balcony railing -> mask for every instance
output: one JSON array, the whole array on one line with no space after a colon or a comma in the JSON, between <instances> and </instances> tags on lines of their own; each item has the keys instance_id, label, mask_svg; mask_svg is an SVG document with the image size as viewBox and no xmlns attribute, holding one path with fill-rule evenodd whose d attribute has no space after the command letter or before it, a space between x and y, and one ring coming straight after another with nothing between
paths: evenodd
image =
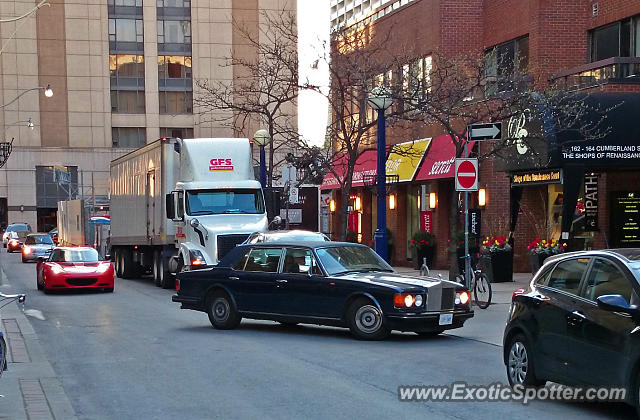
<instances>
[{"instance_id":1,"label":"balcony railing","mask_svg":"<svg viewBox=\"0 0 640 420\"><path fill-rule=\"evenodd\" d=\"M550 79L565 87L583 89L596 87L605 84L640 84L640 57L613 57L606 59L589 63L552 75Z\"/></svg>"}]
</instances>

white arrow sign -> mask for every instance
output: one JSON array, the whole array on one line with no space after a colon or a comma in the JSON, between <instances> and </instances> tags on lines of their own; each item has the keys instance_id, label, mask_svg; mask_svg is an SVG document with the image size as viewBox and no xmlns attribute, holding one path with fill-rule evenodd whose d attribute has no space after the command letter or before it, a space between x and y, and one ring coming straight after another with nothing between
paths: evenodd
<instances>
[{"instance_id":1,"label":"white arrow sign","mask_svg":"<svg viewBox=\"0 0 640 420\"><path fill-rule=\"evenodd\" d=\"M470 140L474 141L481 140L486 140L501 139L501 124L499 121L498 123L478 124L474 124L470 126Z\"/></svg>"}]
</instances>

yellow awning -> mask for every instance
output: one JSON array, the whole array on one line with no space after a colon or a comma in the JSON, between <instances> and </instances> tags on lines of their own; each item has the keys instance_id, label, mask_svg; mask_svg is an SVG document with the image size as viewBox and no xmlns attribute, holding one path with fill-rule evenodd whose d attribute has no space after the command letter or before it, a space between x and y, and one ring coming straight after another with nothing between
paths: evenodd
<instances>
[{"instance_id":1,"label":"yellow awning","mask_svg":"<svg viewBox=\"0 0 640 420\"><path fill-rule=\"evenodd\" d=\"M426 150L432 138L426 138L418 140L401 143L394 145L386 161L386 175L398 175L398 182L407 182L413 180L417 172Z\"/></svg>"}]
</instances>

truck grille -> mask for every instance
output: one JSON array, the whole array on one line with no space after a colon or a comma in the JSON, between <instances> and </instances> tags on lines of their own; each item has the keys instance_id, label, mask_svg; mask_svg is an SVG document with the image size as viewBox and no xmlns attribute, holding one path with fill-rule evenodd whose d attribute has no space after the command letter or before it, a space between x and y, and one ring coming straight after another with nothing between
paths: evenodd
<instances>
[{"instance_id":1,"label":"truck grille","mask_svg":"<svg viewBox=\"0 0 640 420\"><path fill-rule=\"evenodd\" d=\"M69 278L65 281L70 285L75 286L88 286L94 284L97 280L97 278Z\"/></svg>"},{"instance_id":2,"label":"truck grille","mask_svg":"<svg viewBox=\"0 0 640 420\"><path fill-rule=\"evenodd\" d=\"M454 288L443 288L442 290L441 305L441 309L444 310L450 310L454 308L454 304L455 290Z\"/></svg>"},{"instance_id":3,"label":"truck grille","mask_svg":"<svg viewBox=\"0 0 640 420\"><path fill-rule=\"evenodd\" d=\"M237 235L217 235L218 260L221 260L225 255L239 244L245 241L249 236L248 234L241 234Z\"/></svg>"}]
</instances>

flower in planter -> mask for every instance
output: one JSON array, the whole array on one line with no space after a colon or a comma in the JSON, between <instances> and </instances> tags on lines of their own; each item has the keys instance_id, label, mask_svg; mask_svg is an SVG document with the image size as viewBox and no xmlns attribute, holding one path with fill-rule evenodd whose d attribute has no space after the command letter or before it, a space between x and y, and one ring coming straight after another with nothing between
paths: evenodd
<instances>
[{"instance_id":1,"label":"flower in planter","mask_svg":"<svg viewBox=\"0 0 640 420\"><path fill-rule=\"evenodd\" d=\"M435 237L433 234L426 232L416 232L412 237L410 241L411 246L419 250L426 248L435 246Z\"/></svg>"},{"instance_id":2,"label":"flower in planter","mask_svg":"<svg viewBox=\"0 0 640 420\"><path fill-rule=\"evenodd\" d=\"M529 243L527 247L529 253L533 255L555 255L563 252L567 249L567 244L553 239L548 240L544 239L537 238Z\"/></svg>"},{"instance_id":3,"label":"flower in planter","mask_svg":"<svg viewBox=\"0 0 640 420\"><path fill-rule=\"evenodd\" d=\"M506 252L511 250L512 248L508 242L506 237L496 236L487 237L481 242L480 251L482 254L486 254L498 252Z\"/></svg>"}]
</instances>

